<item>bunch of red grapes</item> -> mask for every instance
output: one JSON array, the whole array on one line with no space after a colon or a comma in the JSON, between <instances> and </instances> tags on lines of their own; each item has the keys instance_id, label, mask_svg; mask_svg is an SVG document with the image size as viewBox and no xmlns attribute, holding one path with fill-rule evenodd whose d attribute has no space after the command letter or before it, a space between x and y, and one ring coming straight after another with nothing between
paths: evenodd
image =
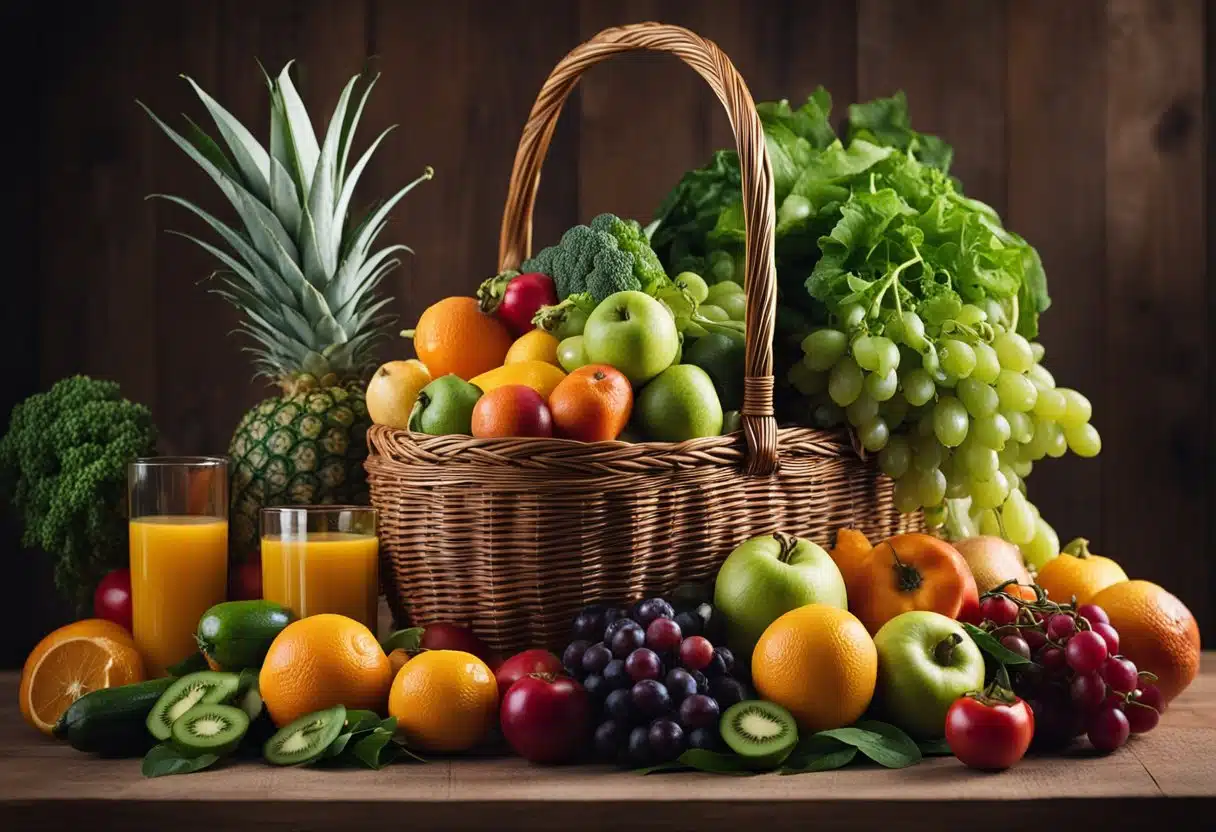
<instances>
[{"instance_id":1,"label":"bunch of red grapes","mask_svg":"<svg viewBox=\"0 0 1216 832\"><path fill-rule=\"evenodd\" d=\"M595 729L594 745L597 758L627 767L640 767L673 760L688 748L724 750L719 730L720 713L748 696L744 685L732 675L735 660L729 648L714 645L707 636L718 637L718 616L708 602L693 603L679 612L663 597L642 600L630 609L594 605L583 608L574 620L573 639L561 657L566 670L583 684L591 700Z\"/></svg>"},{"instance_id":2,"label":"bunch of red grapes","mask_svg":"<svg viewBox=\"0 0 1216 832\"><path fill-rule=\"evenodd\" d=\"M1145 733L1155 728L1166 705L1151 673L1139 671L1132 661L1119 654L1120 638L1104 610L1093 604L1060 604L1049 601L1042 590L1035 586L1036 600L1028 601L997 590L986 595L981 602L982 625L1007 649L1035 663L1010 669L1014 692L1028 702L1035 715L1034 748L1062 749L1084 733L1094 748L1108 753L1122 746L1131 734Z\"/></svg>"}]
</instances>

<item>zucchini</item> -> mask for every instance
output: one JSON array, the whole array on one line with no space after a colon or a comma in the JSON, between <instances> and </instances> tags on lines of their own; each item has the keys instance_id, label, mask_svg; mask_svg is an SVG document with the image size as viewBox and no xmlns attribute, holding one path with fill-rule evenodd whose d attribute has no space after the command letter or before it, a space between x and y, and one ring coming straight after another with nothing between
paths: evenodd
<instances>
[{"instance_id":1,"label":"zucchini","mask_svg":"<svg viewBox=\"0 0 1216 832\"><path fill-rule=\"evenodd\" d=\"M145 724L146 718L163 693L175 680L171 678L159 678L153 680L90 692L73 703L60 718L53 730L54 736L66 740L74 749L113 757L142 755L156 741L149 734Z\"/></svg>"}]
</instances>

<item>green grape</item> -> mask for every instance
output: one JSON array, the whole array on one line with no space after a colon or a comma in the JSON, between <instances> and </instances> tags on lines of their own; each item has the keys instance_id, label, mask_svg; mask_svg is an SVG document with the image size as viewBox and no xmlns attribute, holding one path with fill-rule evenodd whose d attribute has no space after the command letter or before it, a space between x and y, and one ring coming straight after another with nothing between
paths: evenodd
<instances>
[{"instance_id":1,"label":"green grape","mask_svg":"<svg viewBox=\"0 0 1216 832\"><path fill-rule=\"evenodd\" d=\"M1068 444L1063 430L1058 424L1053 422L1051 426L1050 438L1047 447L1047 455L1052 458L1060 458L1068 451Z\"/></svg>"},{"instance_id":2,"label":"green grape","mask_svg":"<svg viewBox=\"0 0 1216 832\"><path fill-rule=\"evenodd\" d=\"M971 416L978 418L996 412L999 402L999 398L994 388L978 381L972 377L961 379L958 383L956 389L957 394Z\"/></svg>"},{"instance_id":3,"label":"green grape","mask_svg":"<svg viewBox=\"0 0 1216 832\"><path fill-rule=\"evenodd\" d=\"M996 512L992 509L985 509L980 512L977 526L981 535L996 537L1000 537L1002 532L1001 527Z\"/></svg>"},{"instance_id":4,"label":"green grape","mask_svg":"<svg viewBox=\"0 0 1216 832\"><path fill-rule=\"evenodd\" d=\"M903 513L909 513L917 511L921 506L917 492L917 482L914 478L906 476L896 481L893 491L894 502L897 510Z\"/></svg>"},{"instance_id":5,"label":"green grape","mask_svg":"<svg viewBox=\"0 0 1216 832\"><path fill-rule=\"evenodd\" d=\"M871 452L880 452L886 447L890 437L890 431L885 421L880 417L876 417L858 427L858 436L864 448Z\"/></svg>"},{"instance_id":6,"label":"green grape","mask_svg":"<svg viewBox=\"0 0 1216 832\"><path fill-rule=\"evenodd\" d=\"M832 400L841 407L845 407L857 399L862 390L864 379L860 368L855 360L848 356L844 356L830 369L828 381L828 393Z\"/></svg>"},{"instance_id":7,"label":"green grape","mask_svg":"<svg viewBox=\"0 0 1216 832\"><path fill-rule=\"evenodd\" d=\"M1035 523L1035 533L1030 542L1020 547L1022 553L1026 562L1036 570L1040 570L1050 560L1058 556L1060 549L1058 536L1054 530L1046 521L1039 517Z\"/></svg>"},{"instance_id":8,"label":"green grape","mask_svg":"<svg viewBox=\"0 0 1216 832\"><path fill-rule=\"evenodd\" d=\"M1007 321L1005 312L998 300L989 297L984 299L978 304L985 312L987 316L987 322L995 327L1002 327L1006 325Z\"/></svg>"},{"instance_id":9,"label":"green grape","mask_svg":"<svg viewBox=\"0 0 1216 832\"><path fill-rule=\"evenodd\" d=\"M949 375L959 379L967 378L974 370L976 363L975 353L971 346L963 341L955 339L947 339L942 344L939 351L939 357L942 370Z\"/></svg>"},{"instance_id":10,"label":"green grape","mask_svg":"<svg viewBox=\"0 0 1216 832\"><path fill-rule=\"evenodd\" d=\"M934 437L933 407L927 407L919 411L917 418L916 431L917 436L922 437Z\"/></svg>"},{"instance_id":11,"label":"green grape","mask_svg":"<svg viewBox=\"0 0 1216 832\"><path fill-rule=\"evenodd\" d=\"M903 477L910 467L912 459L912 450L905 436L892 436L879 454L878 461L880 469L888 476L895 480Z\"/></svg>"},{"instance_id":12,"label":"green grape","mask_svg":"<svg viewBox=\"0 0 1216 832\"><path fill-rule=\"evenodd\" d=\"M709 287L701 276L694 272L686 271L679 274L674 278L673 283L691 296L695 303L700 304L706 302L709 292Z\"/></svg>"},{"instance_id":13,"label":"green grape","mask_svg":"<svg viewBox=\"0 0 1216 832\"><path fill-rule=\"evenodd\" d=\"M854 359L862 369L872 372L877 370L879 366L879 359L874 337L867 335L860 335L852 341L851 352Z\"/></svg>"},{"instance_id":14,"label":"green grape","mask_svg":"<svg viewBox=\"0 0 1216 832\"><path fill-rule=\"evenodd\" d=\"M972 426L971 433L977 443L981 445L998 451L1004 448L1011 435L1011 429L1009 421L1001 413L992 413L976 418Z\"/></svg>"},{"instance_id":15,"label":"green grape","mask_svg":"<svg viewBox=\"0 0 1216 832\"><path fill-rule=\"evenodd\" d=\"M1005 531L1006 539L1015 544L1020 545L1028 543L1032 540L1037 530L1034 516L1024 496L1019 490L1013 488L1000 511L1001 521Z\"/></svg>"},{"instance_id":16,"label":"green grape","mask_svg":"<svg viewBox=\"0 0 1216 832\"><path fill-rule=\"evenodd\" d=\"M880 407L880 413L891 429L894 429L903 423L908 415L910 409L906 399L902 396L897 394L887 401L882 403Z\"/></svg>"},{"instance_id":17,"label":"green grape","mask_svg":"<svg viewBox=\"0 0 1216 832\"><path fill-rule=\"evenodd\" d=\"M949 478L949 476L947 480L946 499L962 499L970 497L969 481L964 477Z\"/></svg>"},{"instance_id":18,"label":"green grape","mask_svg":"<svg viewBox=\"0 0 1216 832\"><path fill-rule=\"evenodd\" d=\"M999 470L999 459L996 451L977 442L970 442L962 449L962 464L972 480L988 480Z\"/></svg>"},{"instance_id":19,"label":"green grape","mask_svg":"<svg viewBox=\"0 0 1216 832\"><path fill-rule=\"evenodd\" d=\"M1059 421L1066 413L1066 399L1059 391L1049 388L1040 388L1038 393L1033 412L1036 417L1054 421Z\"/></svg>"},{"instance_id":20,"label":"green grape","mask_svg":"<svg viewBox=\"0 0 1216 832\"><path fill-rule=\"evenodd\" d=\"M718 305L721 299L734 295L744 295L744 288L740 284L730 280L719 282L708 287L706 298L700 302Z\"/></svg>"},{"instance_id":21,"label":"green grape","mask_svg":"<svg viewBox=\"0 0 1216 832\"><path fill-rule=\"evenodd\" d=\"M889 338L879 336L872 339L872 343L878 363L876 369L879 373L884 375L897 369L900 363L900 353L895 343Z\"/></svg>"},{"instance_id":22,"label":"green grape","mask_svg":"<svg viewBox=\"0 0 1216 832\"><path fill-rule=\"evenodd\" d=\"M892 370L885 374L871 373L866 376L865 383L865 391L877 401L882 402L890 400L898 390L898 374Z\"/></svg>"},{"instance_id":23,"label":"green grape","mask_svg":"<svg viewBox=\"0 0 1216 832\"><path fill-rule=\"evenodd\" d=\"M857 328L864 322L866 315L866 308L860 304L855 303L851 303L843 306L838 310L837 315L840 320L842 328L847 331L851 331Z\"/></svg>"},{"instance_id":24,"label":"green grape","mask_svg":"<svg viewBox=\"0 0 1216 832\"><path fill-rule=\"evenodd\" d=\"M912 468L917 471L925 471L939 468L943 461L945 450L934 436L918 436L913 440L912 447L913 451Z\"/></svg>"},{"instance_id":25,"label":"green grape","mask_svg":"<svg viewBox=\"0 0 1216 832\"><path fill-rule=\"evenodd\" d=\"M1044 345L1038 342L1031 342L1030 346L1033 358L1036 364L1041 363L1045 355L1045 349Z\"/></svg>"},{"instance_id":26,"label":"green grape","mask_svg":"<svg viewBox=\"0 0 1216 832\"><path fill-rule=\"evenodd\" d=\"M680 291L673 288L662 292L658 297L671 311L677 321L689 318L693 312L694 306L693 302Z\"/></svg>"},{"instance_id":27,"label":"green grape","mask_svg":"<svg viewBox=\"0 0 1216 832\"><path fill-rule=\"evenodd\" d=\"M995 383L999 375L1001 367L995 351L988 343L980 342L973 346L976 363L971 375L976 381L986 384L991 384Z\"/></svg>"},{"instance_id":28,"label":"green grape","mask_svg":"<svg viewBox=\"0 0 1216 832\"><path fill-rule=\"evenodd\" d=\"M915 479L917 498L922 506L939 506L944 498L947 486L946 478L940 469L936 468L918 472Z\"/></svg>"},{"instance_id":29,"label":"green grape","mask_svg":"<svg viewBox=\"0 0 1216 832\"><path fill-rule=\"evenodd\" d=\"M836 427L840 425L844 422L844 412L842 408L830 402L825 402L816 406L812 413L812 422L816 427L824 429Z\"/></svg>"},{"instance_id":30,"label":"green grape","mask_svg":"<svg viewBox=\"0 0 1216 832\"><path fill-rule=\"evenodd\" d=\"M1022 412L1031 411L1037 399L1037 388L1021 374L1007 369L1002 369L997 379L996 386L1001 409Z\"/></svg>"},{"instance_id":31,"label":"green grape","mask_svg":"<svg viewBox=\"0 0 1216 832\"><path fill-rule=\"evenodd\" d=\"M1041 390L1054 388L1056 385L1054 377L1042 364L1034 364L1026 373L1027 378Z\"/></svg>"},{"instance_id":32,"label":"green grape","mask_svg":"<svg viewBox=\"0 0 1216 832\"><path fill-rule=\"evenodd\" d=\"M1065 398L1066 408L1065 415L1058 420L1065 426L1074 426L1089 422L1092 417L1092 406L1089 400L1082 394L1075 390L1067 388L1061 388L1057 391Z\"/></svg>"},{"instance_id":33,"label":"green grape","mask_svg":"<svg viewBox=\"0 0 1216 832\"><path fill-rule=\"evenodd\" d=\"M947 447L956 447L961 444L968 434L969 420L966 410L958 399L952 396L942 396L933 409L933 419L934 433L941 444Z\"/></svg>"},{"instance_id":34,"label":"green grape","mask_svg":"<svg viewBox=\"0 0 1216 832\"><path fill-rule=\"evenodd\" d=\"M1045 458L1051 440L1049 430L1045 427L1041 430L1036 427L1030 441L1023 444L1019 451L1019 459L1035 462Z\"/></svg>"},{"instance_id":35,"label":"green grape","mask_svg":"<svg viewBox=\"0 0 1216 832\"><path fill-rule=\"evenodd\" d=\"M803 361L810 369L823 371L829 369L843 357L848 347L847 336L839 330L827 328L813 331L802 340L801 345L804 355Z\"/></svg>"},{"instance_id":36,"label":"green grape","mask_svg":"<svg viewBox=\"0 0 1216 832\"><path fill-rule=\"evenodd\" d=\"M937 529L942 527L945 523L947 515L947 509L943 504L925 508L923 513L927 527L931 529Z\"/></svg>"},{"instance_id":37,"label":"green grape","mask_svg":"<svg viewBox=\"0 0 1216 832\"><path fill-rule=\"evenodd\" d=\"M746 296L742 293L736 293L720 299L718 304L727 314L732 321L744 321L746 317Z\"/></svg>"},{"instance_id":38,"label":"green grape","mask_svg":"<svg viewBox=\"0 0 1216 832\"><path fill-rule=\"evenodd\" d=\"M1034 431L1033 421L1027 413L1014 411L1002 411L1002 414L1009 424L1011 437L1015 442L1026 443L1031 441Z\"/></svg>"},{"instance_id":39,"label":"green grape","mask_svg":"<svg viewBox=\"0 0 1216 832\"><path fill-rule=\"evenodd\" d=\"M972 304L965 304L956 316L957 323L967 326L973 327L977 324L987 320L987 314L980 308Z\"/></svg>"},{"instance_id":40,"label":"green grape","mask_svg":"<svg viewBox=\"0 0 1216 832\"><path fill-rule=\"evenodd\" d=\"M1010 465L1002 464L998 470L1006 479L1010 486L1011 491L1022 488L1022 482Z\"/></svg>"},{"instance_id":41,"label":"green grape","mask_svg":"<svg viewBox=\"0 0 1216 832\"><path fill-rule=\"evenodd\" d=\"M998 470L991 478L984 480L971 479L969 484L974 507L981 509L995 509L1004 503L1009 493L1009 485L1003 474Z\"/></svg>"},{"instance_id":42,"label":"green grape","mask_svg":"<svg viewBox=\"0 0 1216 832\"><path fill-rule=\"evenodd\" d=\"M790 367L788 374L788 380L801 395L808 396L813 396L823 392L827 389L828 374L824 372L818 372L811 369L803 362L798 362Z\"/></svg>"},{"instance_id":43,"label":"green grape","mask_svg":"<svg viewBox=\"0 0 1216 832\"><path fill-rule=\"evenodd\" d=\"M711 321L721 323L730 321L731 319L728 313L720 306L712 304L703 304L698 309L699 314L703 317Z\"/></svg>"},{"instance_id":44,"label":"green grape","mask_svg":"<svg viewBox=\"0 0 1216 832\"><path fill-rule=\"evenodd\" d=\"M1096 456L1101 451L1101 438L1096 428L1089 423L1065 427L1063 431L1067 446L1078 456L1088 458Z\"/></svg>"},{"instance_id":45,"label":"green grape","mask_svg":"<svg viewBox=\"0 0 1216 832\"><path fill-rule=\"evenodd\" d=\"M1030 475L1033 468L1033 463L1029 461L1025 461L1018 459L1012 463L1012 467L1015 473L1023 480Z\"/></svg>"},{"instance_id":46,"label":"green grape","mask_svg":"<svg viewBox=\"0 0 1216 832\"><path fill-rule=\"evenodd\" d=\"M1027 340L1017 332L1005 331L997 334L993 341L993 346L1003 368L1019 374L1027 372L1034 363L1033 353Z\"/></svg>"},{"instance_id":47,"label":"green grape","mask_svg":"<svg viewBox=\"0 0 1216 832\"><path fill-rule=\"evenodd\" d=\"M925 372L932 376L937 376L941 371L940 360L936 346L932 342L928 342L921 356L921 365Z\"/></svg>"},{"instance_id":48,"label":"green grape","mask_svg":"<svg viewBox=\"0 0 1216 832\"><path fill-rule=\"evenodd\" d=\"M920 406L925 404L933 398L936 386L932 377L922 368L913 368L902 374L901 383L904 396L908 403L914 406Z\"/></svg>"},{"instance_id":49,"label":"green grape","mask_svg":"<svg viewBox=\"0 0 1216 832\"><path fill-rule=\"evenodd\" d=\"M879 408L878 403L874 398L863 391L846 408L846 415L850 424L856 427L866 424L877 417Z\"/></svg>"},{"instance_id":50,"label":"green grape","mask_svg":"<svg viewBox=\"0 0 1216 832\"><path fill-rule=\"evenodd\" d=\"M920 350L926 343L924 322L915 311L906 310L900 314L900 340L914 350Z\"/></svg>"}]
</instances>

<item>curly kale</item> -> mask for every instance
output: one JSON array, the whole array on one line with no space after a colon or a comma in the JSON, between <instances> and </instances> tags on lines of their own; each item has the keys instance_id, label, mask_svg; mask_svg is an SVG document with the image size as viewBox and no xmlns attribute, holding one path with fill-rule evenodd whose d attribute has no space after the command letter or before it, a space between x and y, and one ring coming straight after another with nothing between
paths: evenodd
<instances>
[{"instance_id":1,"label":"curly kale","mask_svg":"<svg viewBox=\"0 0 1216 832\"><path fill-rule=\"evenodd\" d=\"M558 245L546 248L520 266L524 272L540 272L553 277L559 299L588 294L597 303L618 291L641 290L652 294L667 283L667 277L659 260L637 222L606 213L595 217L589 226L582 225L574 226L565 233Z\"/></svg>"},{"instance_id":2,"label":"curly kale","mask_svg":"<svg viewBox=\"0 0 1216 832\"><path fill-rule=\"evenodd\" d=\"M99 579L109 570L123 565L127 559L126 483L128 461L154 453L155 433L149 409L121 398L118 384L77 375L57 382L49 392L33 395L14 408L8 432L0 440L0 491L16 508L23 522L22 545L39 548L56 557L55 582L61 592L82 607Z\"/></svg>"}]
</instances>

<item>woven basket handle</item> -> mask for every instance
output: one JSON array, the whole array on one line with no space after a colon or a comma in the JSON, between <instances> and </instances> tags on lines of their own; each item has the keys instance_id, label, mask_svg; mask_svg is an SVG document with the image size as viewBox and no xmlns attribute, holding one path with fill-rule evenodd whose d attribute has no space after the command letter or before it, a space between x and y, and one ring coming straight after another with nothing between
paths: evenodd
<instances>
[{"instance_id":1,"label":"woven basket handle","mask_svg":"<svg viewBox=\"0 0 1216 832\"><path fill-rule=\"evenodd\" d=\"M681 27L656 23L643 23L604 30L560 60L543 86L526 123L515 158L501 229L499 257L501 270L514 269L531 254L532 218L541 167L564 103L585 69L620 52L650 50L674 54L708 82L727 112L740 157L747 253L745 287L747 296L745 378L742 423L748 447L747 474L771 474L777 465L776 425L773 413L772 345L775 319L776 283L773 250L775 220L772 175L762 127L751 94L739 73L716 44Z\"/></svg>"}]
</instances>

